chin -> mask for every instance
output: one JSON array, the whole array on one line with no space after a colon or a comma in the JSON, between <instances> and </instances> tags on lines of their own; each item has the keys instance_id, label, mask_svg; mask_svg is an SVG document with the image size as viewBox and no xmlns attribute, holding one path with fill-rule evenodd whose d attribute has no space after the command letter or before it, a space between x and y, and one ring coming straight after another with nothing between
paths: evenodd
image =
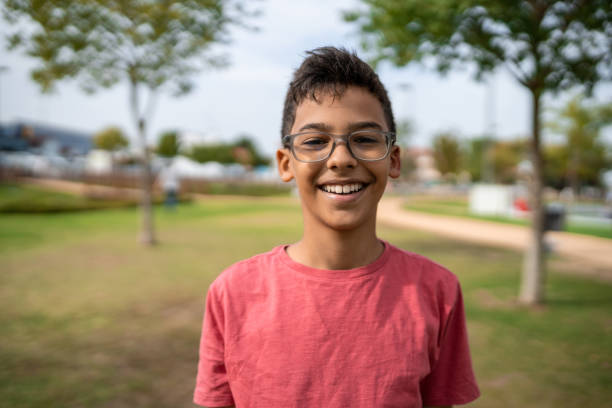
<instances>
[{"instance_id":1,"label":"chin","mask_svg":"<svg viewBox=\"0 0 612 408\"><path fill-rule=\"evenodd\" d=\"M334 230L344 232L359 229L369 225L369 217L361 216L356 216L356 214L336 214L329 217L324 218L323 221L325 225Z\"/></svg>"}]
</instances>

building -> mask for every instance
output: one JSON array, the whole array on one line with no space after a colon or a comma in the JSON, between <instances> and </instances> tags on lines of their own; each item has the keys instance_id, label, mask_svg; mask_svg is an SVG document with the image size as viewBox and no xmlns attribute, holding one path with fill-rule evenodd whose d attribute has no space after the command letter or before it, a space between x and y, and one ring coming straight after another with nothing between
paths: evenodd
<instances>
[{"instance_id":1,"label":"building","mask_svg":"<svg viewBox=\"0 0 612 408\"><path fill-rule=\"evenodd\" d=\"M25 121L20 121L7 124L0 124L0 151L26 152L38 154L43 154L67 157L67 158L87 155L93 147L92 136L87 133L69 130L55 126L39 124Z\"/></svg>"}]
</instances>

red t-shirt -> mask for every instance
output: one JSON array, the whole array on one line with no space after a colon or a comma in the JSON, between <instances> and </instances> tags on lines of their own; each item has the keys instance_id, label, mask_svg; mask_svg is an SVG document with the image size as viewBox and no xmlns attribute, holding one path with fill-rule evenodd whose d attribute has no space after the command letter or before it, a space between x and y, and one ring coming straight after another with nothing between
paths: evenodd
<instances>
[{"instance_id":1,"label":"red t-shirt","mask_svg":"<svg viewBox=\"0 0 612 408\"><path fill-rule=\"evenodd\" d=\"M232 405L239 407L325 407L330 408L415 407L466 403L478 398L479 392L471 365L461 291L455 275L424 257L401 250L385 242L385 250L377 260L366 266L349 270L323 270L311 268L293 261L282 246L233 265L223 272L210 287L207 297L199 355L199 361L194 400L196 404L213 407Z\"/></svg>"}]
</instances>

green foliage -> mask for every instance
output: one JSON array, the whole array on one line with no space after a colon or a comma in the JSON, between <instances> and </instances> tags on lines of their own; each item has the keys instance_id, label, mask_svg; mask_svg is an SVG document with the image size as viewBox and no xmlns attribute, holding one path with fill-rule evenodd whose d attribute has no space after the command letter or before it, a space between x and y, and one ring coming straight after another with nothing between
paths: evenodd
<instances>
[{"instance_id":1,"label":"green foliage","mask_svg":"<svg viewBox=\"0 0 612 408\"><path fill-rule=\"evenodd\" d=\"M172 94L178 95L189 91L192 87L191 76L206 66L221 66L225 64L225 58L211 53L211 45L228 41L228 25L239 23L243 17L254 14L245 10L239 2L230 0L156 1L126 1L96 0L75 2L66 0L43 1L25 0L8 0L3 3L3 15L8 22L16 26L9 35L9 47L22 49L28 55L37 59L39 63L32 73L32 77L44 91L51 91L57 81L67 78L76 78L87 92L94 92L98 87L106 88L124 80L134 84L142 85L151 90L158 90L163 87Z\"/></svg>"},{"instance_id":2,"label":"green foliage","mask_svg":"<svg viewBox=\"0 0 612 408\"><path fill-rule=\"evenodd\" d=\"M478 137L467 141L463 156L465 166L474 181L484 181L505 184L510 184L516 182L518 176L517 171L518 164L526 159L527 145L526 140L500 141L496 141L487 137Z\"/></svg>"},{"instance_id":3,"label":"green foliage","mask_svg":"<svg viewBox=\"0 0 612 408\"><path fill-rule=\"evenodd\" d=\"M490 154L493 173L493 178L495 182L506 184L511 184L515 182L517 178L517 168L520 162L525 160L527 146L525 140L518 140L514 141L498 141L491 146Z\"/></svg>"},{"instance_id":4,"label":"green foliage","mask_svg":"<svg viewBox=\"0 0 612 408\"><path fill-rule=\"evenodd\" d=\"M180 141L178 135L176 131L169 131L163 133L160 137L156 151L159 156L166 157L172 157L176 156L179 152L180 148Z\"/></svg>"},{"instance_id":5,"label":"green foliage","mask_svg":"<svg viewBox=\"0 0 612 408\"><path fill-rule=\"evenodd\" d=\"M485 136L471 139L468 141L464 150L464 155L462 160L467 171L470 173L472 181L484 181L489 182L493 180L492 168L491 147L494 143L493 139Z\"/></svg>"},{"instance_id":6,"label":"green foliage","mask_svg":"<svg viewBox=\"0 0 612 408\"><path fill-rule=\"evenodd\" d=\"M246 9L239 0L203 0L131 1L97 0L72 1L66 0L41 1L37 0L6 0L0 5L3 17L13 27L7 36L9 49L20 49L39 63L30 74L45 93L51 91L57 82L66 79L76 79L86 92L94 92L101 88L109 88L122 81L129 85L129 105L134 126L137 130L143 158L142 184L144 188L142 203L143 217L141 241L149 246L155 242L151 204L152 199L151 184L152 174L146 133L148 121L153 113L155 98L162 91L176 96L186 94L193 86L192 76L205 67L220 67L226 65L225 57L213 53L215 45L228 42L228 27L236 24L244 26L241 19L257 14ZM144 100L148 92L148 101Z\"/></svg>"},{"instance_id":7,"label":"green foliage","mask_svg":"<svg viewBox=\"0 0 612 408\"><path fill-rule=\"evenodd\" d=\"M219 143L193 146L190 152L188 152L188 156L194 160L203 163L213 161L224 164L237 163L253 166L269 164L270 159L260 154L255 145L251 137L247 135L241 135L236 142L230 143Z\"/></svg>"},{"instance_id":8,"label":"green foliage","mask_svg":"<svg viewBox=\"0 0 612 408\"><path fill-rule=\"evenodd\" d=\"M544 155L546 159L544 169L544 178L546 185L559 189L566 187L566 174L568 150L566 145L562 144L552 144L544 147Z\"/></svg>"},{"instance_id":9,"label":"green foliage","mask_svg":"<svg viewBox=\"0 0 612 408\"><path fill-rule=\"evenodd\" d=\"M475 63L477 78L503 64L521 84L537 94L569 88L577 84L583 84L590 90L598 81L612 78L612 3L607 0L593 0L578 3L570 0L546 1L513 0L509 1L485 0L402 0L361 0L367 6L357 11L344 13L345 20L356 24L361 32L364 46L375 62L386 60L400 67L412 62L433 58L439 71L446 72L456 63Z\"/></svg>"},{"instance_id":10,"label":"green foliage","mask_svg":"<svg viewBox=\"0 0 612 408\"><path fill-rule=\"evenodd\" d=\"M241 134L233 146L244 149L245 153L242 154L242 160L238 152L234 151L234 155L239 163L256 166L263 165L267 165L270 163L270 159L262 155L258 150L251 136L247 134Z\"/></svg>"},{"instance_id":11,"label":"green foliage","mask_svg":"<svg viewBox=\"0 0 612 408\"><path fill-rule=\"evenodd\" d=\"M215 161L223 164L236 163L232 153L233 146L226 144L208 144L204 145L194 145L188 155L192 159L201 163Z\"/></svg>"},{"instance_id":12,"label":"green foliage","mask_svg":"<svg viewBox=\"0 0 612 408\"><path fill-rule=\"evenodd\" d=\"M457 175L461 169L461 156L462 156L459 143L455 135L448 132L435 135L433 142L433 151L436 167L442 175L453 174Z\"/></svg>"},{"instance_id":13,"label":"green foliage","mask_svg":"<svg viewBox=\"0 0 612 408\"><path fill-rule=\"evenodd\" d=\"M548 153L546 174L559 185L571 186L575 193L578 193L582 185L600 185L600 173L612 164L607 154L607 147L600 138L602 128L612 123L612 104L598 105L587 103L582 95L575 95L564 107L554 110L554 119L546 125L552 132L563 136L565 140L565 145L549 149Z\"/></svg>"},{"instance_id":14,"label":"green foliage","mask_svg":"<svg viewBox=\"0 0 612 408\"><path fill-rule=\"evenodd\" d=\"M107 200L97 199L57 192L53 192L32 186L17 185L11 184L0 184L0 213L10 213L14 214L25 213L58 213L93 210L134 206L138 204L136 200Z\"/></svg>"},{"instance_id":15,"label":"green foliage","mask_svg":"<svg viewBox=\"0 0 612 408\"><path fill-rule=\"evenodd\" d=\"M94 135L94 145L99 149L110 151L112 152L128 146L129 143L123 132L120 128L116 127L107 127Z\"/></svg>"}]
</instances>

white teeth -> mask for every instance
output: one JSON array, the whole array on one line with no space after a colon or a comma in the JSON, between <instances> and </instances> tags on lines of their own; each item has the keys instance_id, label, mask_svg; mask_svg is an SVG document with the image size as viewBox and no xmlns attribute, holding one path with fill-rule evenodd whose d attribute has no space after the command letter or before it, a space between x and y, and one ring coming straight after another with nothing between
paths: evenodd
<instances>
[{"instance_id":1,"label":"white teeth","mask_svg":"<svg viewBox=\"0 0 612 408\"><path fill-rule=\"evenodd\" d=\"M322 188L326 192L338 194L347 194L361 190L364 184L358 183L357 184L335 185L323 185Z\"/></svg>"}]
</instances>

